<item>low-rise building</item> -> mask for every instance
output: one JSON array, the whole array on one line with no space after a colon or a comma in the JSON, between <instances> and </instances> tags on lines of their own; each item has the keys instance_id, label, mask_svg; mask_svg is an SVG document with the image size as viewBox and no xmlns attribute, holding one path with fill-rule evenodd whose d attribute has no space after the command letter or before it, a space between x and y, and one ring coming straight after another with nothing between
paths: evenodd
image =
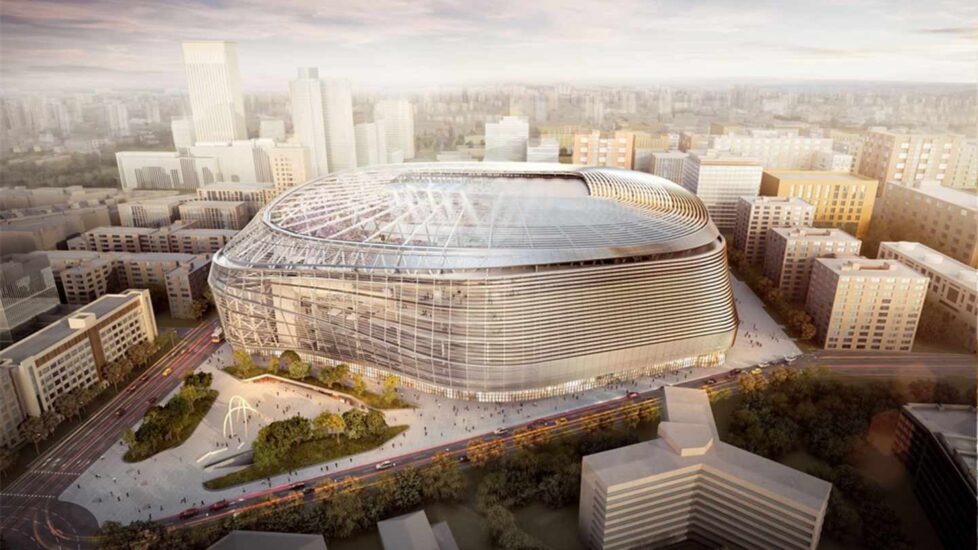
<instances>
[{"instance_id":1,"label":"low-rise building","mask_svg":"<svg viewBox=\"0 0 978 550\"><path fill-rule=\"evenodd\" d=\"M193 198L189 195L175 196L140 200L125 203L118 205L120 224L124 226L157 228L170 225L179 218L179 205Z\"/></svg>"},{"instance_id":2,"label":"low-rise building","mask_svg":"<svg viewBox=\"0 0 978 550\"><path fill-rule=\"evenodd\" d=\"M680 151L654 151L651 156L650 171L653 174L664 178L678 184L682 184L684 168L688 153Z\"/></svg>"},{"instance_id":3,"label":"low-rise building","mask_svg":"<svg viewBox=\"0 0 978 550\"><path fill-rule=\"evenodd\" d=\"M116 254L74 250L70 251L38 251L29 254L33 256L43 256L50 262L61 301L71 305L85 305L104 295L119 290L119 285L115 265Z\"/></svg>"},{"instance_id":4,"label":"low-rise building","mask_svg":"<svg viewBox=\"0 0 978 550\"><path fill-rule=\"evenodd\" d=\"M913 242L882 242L878 253L879 259L893 259L928 277L930 282L923 312L924 317L937 324L940 331L972 352L978 351L978 270L960 262L922 244Z\"/></svg>"},{"instance_id":5,"label":"low-rise building","mask_svg":"<svg viewBox=\"0 0 978 550\"><path fill-rule=\"evenodd\" d=\"M169 302L169 311L174 318L194 319L194 302L203 298L210 267L210 259L202 255L167 253L143 253L137 254L127 253L118 255L116 259L117 272L122 286L128 288L150 289L159 293L165 292Z\"/></svg>"},{"instance_id":6,"label":"low-rise building","mask_svg":"<svg viewBox=\"0 0 978 550\"><path fill-rule=\"evenodd\" d=\"M813 261L819 257L855 257L859 255L862 244L860 240L841 230L832 228L823 229L806 227L774 228L769 231L766 244L764 267L764 275L773 282L785 298L791 301L804 302L807 295Z\"/></svg>"},{"instance_id":7,"label":"low-rise building","mask_svg":"<svg viewBox=\"0 0 978 550\"><path fill-rule=\"evenodd\" d=\"M927 292L928 278L894 260L873 260L861 258L818 258L814 260L806 303L806 309L813 319L818 338L825 349L889 351L911 351L918 322Z\"/></svg>"},{"instance_id":8,"label":"low-rise building","mask_svg":"<svg viewBox=\"0 0 978 550\"><path fill-rule=\"evenodd\" d=\"M220 182L202 186L197 189L198 198L204 201L217 201L244 202L247 207L247 214L249 218L254 216L257 212L274 198L276 191L273 183L239 182Z\"/></svg>"},{"instance_id":9,"label":"low-rise building","mask_svg":"<svg viewBox=\"0 0 978 550\"><path fill-rule=\"evenodd\" d=\"M239 231L234 230L218 229L202 229L190 228L175 231L169 234L169 247L167 252L189 254L213 254L225 246Z\"/></svg>"},{"instance_id":10,"label":"low-rise building","mask_svg":"<svg viewBox=\"0 0 978 550\"><path fill-rule=\"evenodd\" d=\"M539 138L535 139L530 139L527 144L527 152L526 156L527 162L540 162L555 163L559 162L560 147L558 140L551 138Z\"/></svg>"},{"instance_id":11,"label":"low-rise building","mask_svg":"<svg viewBox=\"0 0 978 550\"><path fill-rule=\"evenodd\" d=\"M423 509L411 513L380 521L377 525L384 550L458 550L458 546L446 521L431 525Z\"/></svg>"},{"instance_id":12,"label":"low-rise building","mask_svg":"<svg viewBox=\"0 0 978 550\"><path fill-rule=\"evenodd\" d=\"M146 290L128 290L120 294L106 295L62 319L0 351L0 369L12 376L18 403L24 415L37 416L52 408L59 397L72 390L103 382L105 365L121 356L133 345L155 339L158 333L149 294ZM0 440L7 441L12 440L11 430L16 430L17 426L4 424Z\"/></svg>"},{"instance_id":13,"label":"low-rise building","mask_svg":"<svg viewBox=\"0 0 978 550\"><path fill-rule=\"evenodd\" d=\"M207 550L265 550L269 549L282 550L327 550L324 537L320 534L308 534L259 531L233 530L209 547Z\"/></svg>"},{"instance_id":14,"label":"low-rise building","mask_svg":"<svg viewBox=\"0 0 978 550\"><path fill-rule=\"evenodd\" d=\"M583 460L579 515L579 535L585 547L592 550L663 547L688 540L708 547L812 549L817 547L831 489L830 483L720 441L707 393L703 390L666 386L664 390L663 420L659 425L657 439L586 456Z\"/></svg>"},{"instance_id":15,"label":"low-rise building","mask_svg":"<svg viewBox=\"0 0 978 550\"><path fill-rule=\"evenodd\" d=\"M769 230L773 228L807 226L811 226L814 218L814 207L802 199L785 197L749 196L739 198L736 209L736 219L734 231L734 246L743 252L748 260L753 263L762 263L764 259L766 242Z\"/></svg>"},{"instance_id":16,"label":"low-rise building","mask_svg":"<svg viewBox=\"0 0 978 550\"><path fill-rule=\"evenodd\" d=\"M898 240L921 243L972 267L978 267L978 196L975 192L949 188L935 183L925 183L915 188L891 182L887 186L874 227L878 223L887 240Z\"/></svg>"},{"instance_id":17,"label":"low-rise building","mask_svg":"<svg viewBox=\"0 0 978 550\"><path fill-rule=\"evenodd\" d=\"M573 157L573 164L581 165L614 167L632 170L634 164L634 151L635 133L630 131L616 131L613 135L603 137L600 131L594 131L587 134L578 134L574 136Z\"/></svg>"},{"instance_id":18,"label":"low-rise building","mask_svg":"<svg viewBox=\"0 0 978 550\"><path fill-rule=\"evenodd\" d=\"M975 410L972 406L958 405L909 403L901 408L893 448L894 453L903 463L913 478L913 491L945 548L976 548L975 519L978 515L976 483L976 471L978 467Z\"/></svg>"},{"instance_id":19,"label":"low-rise building","mask_svg":"<svg viewBox=\"0 0 978 550\"><path fill-rule=\"evenodd\" d=\"M47 258L24 255L9 255L0 262L0 347L23 338L37 327L37 318L54 310L59 304L57 288L53 271Z\"/></svg>"},{"instance_id":20,"label":"low-rise building","mask_svg":"<svg viewBox=\"0 0 978 550\"><path fill-rule=\"evenodd\" d=\"M760 194L765 196L798 197L813 205L815 209L814 224L820 227L852 228L850 232L859 237L863 237L869 229L875 203L878 183L872 178L840 172L786 170L766 170L761 181Z\"/></svg>"},{"instance_id":21,"label":"low-rise building","mask_svg":"<svg viewBox=\"0 0 978 550\"><path fill-rule=\"evenodd\" d=\"M68 250L82 250L102 252L150 252L148 237L157 230L149 227L115 226L107 226L93 229L84 233L77 237L68 240Z\"/></svg>"},{"instance_id":22,"label":"low-rise building","mask_svg":"<svg viewBox=\"0 0 978 550\"><path fill-rule=\"evenodd\" d=\"M238 230L243 229L251 218L246 204L241 201L211 201L195 201L182 204L179 208L180 219L194 223L196 228Z\"/></svg>"}]
</instances>

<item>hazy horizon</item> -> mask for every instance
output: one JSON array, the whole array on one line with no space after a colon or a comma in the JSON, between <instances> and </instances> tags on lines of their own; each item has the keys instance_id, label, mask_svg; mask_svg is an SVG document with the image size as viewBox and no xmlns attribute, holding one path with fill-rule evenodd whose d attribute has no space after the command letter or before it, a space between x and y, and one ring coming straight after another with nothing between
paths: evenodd
<instances>
[{"instance_id":1,"label":"hazy horizon","mask_svg":"<svg viewBox=\"0 0 978 550\"><path fill-rule=\"evenodd\" d=\"M4 91L100 89L177 89L185 86L180 41L188 38L237 41L244 88L253 91L284 90L298 66L317 66L324 76L348 78L363 87L469 86L490 83L649 83L722 81L960 83L975 83L978 61L978 4L962 0L946 0L928 4L866 0L798 4L765 2L743 5L730 1L659 1L625 0L606 5L546 0L527 5L516 0L496 0L477 4L403 0L306 2L301 0L274 3L177 1L169 3L110 0L81 4L65 0L7 0L0 10L0 44L4 53L1 70Z\"/></svg>"}]
</instances>

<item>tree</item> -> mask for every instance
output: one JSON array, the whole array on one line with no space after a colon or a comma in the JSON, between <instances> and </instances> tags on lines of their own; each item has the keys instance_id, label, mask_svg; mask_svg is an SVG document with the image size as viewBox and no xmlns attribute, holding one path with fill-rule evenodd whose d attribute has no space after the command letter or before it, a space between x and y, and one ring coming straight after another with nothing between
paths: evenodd
<instances>
[{"instance_id":1,"label":"tree","mask_svg":"<svg viewBox=\"0 0 978 550\"><path fill-rule=\"evenodd\" d=\"M412 467L405 467L395 471L393 477L395 484L395 488L393 502L395 507L401 511L405 511L418 505L422 502L424 481L416 468Z\"/></svg>"},{"instance_id":2,"label":"tree","mask_svg":"<svg viewBox=\"0 0 978 550\"><path fill-rule=\"evenodd\" d=\"M494 439L483 439L481 440L473 440L467 446L466 453L471 462L475 465L480 466L497 459L504 455L505 449L505 445L502 440Z\"/></svg>"},{"instance_id":3,"label":"tree","mask_svg":"<svg viewBox=\"0 0 978 550\"><path fill-rule=\"evenodd\" d=\"M281 359L277 356L273 355L268 359L266 367L268 372L272 373L276 373L280 370L281 366Z\"/></svg>"},{"instance_id":4,"label":"tree","mask_svg":"<svg viewBox=\"0 0 978 550\"><path fill-rule=\"evenodd\" d=\"M13 450L3 446L0 450L0 478L17 463L18 454Z\"/></svg>"},{"instance_id":5,"label":"tree","mask_svg":"<svg viewBox=\"0 0 978 550\"><path fill-rule=\"evenodd\" d=\"M310 439L312 434L312 427L309 420L300 416L295 416L285 420L273 422L261 428L257 437L252 446L255 465L261 468L276 464L296 446L301 443Z\"/></svg>"},{"instance_id":6,"label":"tree","mask_svg":"<svg viewBox=\"0 0 978 550\"><path fill-rule=\"evenodd\" d=\"M291 350L286 350L280 354L280 359L283 367L287 367L290 363L301 361L301 359L295 351Z\"/></svg>"},{"instance_id":7,"label":"tree","mask_svg":"<svg viewBox=\"0 0 978 550\"><path fill-rule=\"evenodd\" d=\"M76 388L60 396L55 403L55 408L64 418L74 418L80 413L82 406L81 395L81 388Z\"/></svg>"},{"instance_id":8,"label":"tree","mask_svg":"<svg viewBox=\"0 0 978 550\"><path fill-rule=\"evenodd\" d=\"M127 428L123 434L122 439L125 444L131 448L135 446L137 442L135 434L131 428Z\"/></svg>"},{"instance_id":9,"label":"tree","mask_svg":"<svg viewBox=\"0 0 978 550\"><path fill-rule=\"evenodd\" d=\"M431 465L422 470L423 486L423 494L425 499L439 501L460 499L464 492L466 485L459 462L447 453L440 453L433 457Z\"/></svg>"},{"instance_id":10,"label":"tree","mask_svg":"<svg viewBox=\"0 0 978 550\"><path fill-rule=\"evenodd\" d=\"M370 410L366 415L364 419L365 430L368 435L379 435L387 426L386 420L383 413L377 410Z\"/></svg>"},{"instance_id":11,"label":"tree","mask_svg":"<svg viewBox=\"0 0 978 550\"><path fill-rule=\"evenodd\" d=\"M334 383L341 384L346 383L350 375L350 370L348 365L344 364L340 364L332 369L332 374L334 379Z\"/></svg>"},{"instance_id":12,"label":"tree","mask_svg":"<svg viewBox=\"0 0 978 550\"><path fill-rule=\"evenodd\" d=\"M944 404L953 404L962 402L961 395L957 388L945 381L939 381L934 385L933 398L933 402Z\"/></svg>"},{"instance_id":13,"label":"tree","mask_svg":"<svg viewBox=\"0 0 978 550\"><path fill-rule=\"evenodd\" d=\"M289 376L294 379L298 380L302 380L307 377L310 371L310 366L306 363L300 360L300 361L290 363L288 366Z\"/></svg>"},{"instance_id":14,"label":"tree","mask_svg":"<svg viewBox=\"0 0 978 550\"><path fill-rule=\"evenodd\" d=\"M817 332L817 328L814 324L810 323L806 323L801 326L799 333L800 338L804 340L812 340L816 336Z\"/></svg>"},{"instance_id":15,"label":"tree","mask_svg":"<svg viewBox=\"0 0 978 550\"><path fill-rule=\"evenodd\" d=\"M361 374L357 374L353 376L353 391L356 395L361 396L366 393L366 384Z\"/></svg>"},{"instance_id":16,"label":"tree","mask_svg":"<svg viewBox=\"0 0 978 550\"><path fill-rule=\"evenodd\" d=\"M127 358L121 357L106 364L105 369L106 380L113 385L113 388L118 392L118 383L123 382L132 370L132 364Z\"/></svg>"},{"instance_id":17,"label":"tree","mask_svg":"<svg viewBox=\"0 0 978 550\"><path fill-rule=\"evenodd\" d=\"M241 375L246 375L252 372L255 367L252 356L244 350L234 350L232 355L236 367Z\"/></svg>"},{"instance_id":18,"label":"tree","mask_svg":"<svg viewBox=\"0 0 978 550\"><path fill-rule=\"evenodd\" d=\"M36 454L39 454L39 443L43 442L50 435L49 426L41 416L28 416L20 426L20 430L23 437L34 444Z\"/></svg>"},{"instance_id":19,"label":"tree","mask_svg":"<svg viewBox=\"0 0 978 550\"><path fill-rule=\"evenodd\" d=\"M190 312L192 319L197 320L202 319L207 312L210 306L209 302L203 298L199 298L191 301Z\"/></svg>"},{"instance_id":20,"label":"tree","mask_svg":"<svg viewBox=\"0 0 978 550\"><path fill-rule=\"evenodd\" d=\"M381 398L382 402L386 405L390 405L397 399L397 392L398 380L396 376L392 375L386 375L383 380L383 390Z\"/></svg>"},{"instance_id":21,"label":"tree","mask_svg":"<svg viewBox=\"0 0 978 550\"><path fill-rule=\"evenodd\" d=\"M360 409L352 409L343 413L342 417L346 426L346 434L348 438L355 440L368 435L368 431L366 423L367 413Z\"/></svg>"},{"instance_id":22,"label":"tree","mask_svg":"<svg viewBox=\"0 0 978 550\"><path fill-rule=\"evenodd\" d=\"M347 537L354 533L363 522L365 515L361 488L357 480L342 483L331 498L323 502L318 509L319 526L323 533L329 537L342 538Z\"/></svg>"},{"instance_id":23,"label":"tree","mask_svg":"<svg viewBox=\"0 0 978 550\"><path fill-rule=\"evenodd\" d=\"M313 423L317 430L323 433L334 435L338 441L339 436L343 434L346 429L346 423L341 415L325 411L316 416Z\"/></svg>"},{"instance_id":24,"label":"tree","mask_svg":"<svg viewBox=\"0 0 978 550\"><path fill-rule=\"evenodd\" d=\"M657 421L662 417L659 409L652 401L644 401L639 407L639 415L642 422L652 423Z\"/></svg>"}]
</instances>

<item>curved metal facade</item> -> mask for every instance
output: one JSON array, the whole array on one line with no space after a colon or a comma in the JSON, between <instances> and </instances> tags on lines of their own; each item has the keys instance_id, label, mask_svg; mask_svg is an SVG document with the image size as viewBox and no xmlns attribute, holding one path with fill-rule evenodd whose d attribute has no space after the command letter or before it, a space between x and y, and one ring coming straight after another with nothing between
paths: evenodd
<instances>
[{"instance_id":1,"label":"curved metal facade","mask_svg":"<svg viewBox=\"0 0 978 550\"><path fill-rule=\"evenodd\" d=\"M465 164L410 164L349 171L318 179L278 197L213 259L210 280L228 340L236 347L260 354L291 349L313 359L347 363L369 376L395 373L408 385L458 398L498 401L530 399L582 390L622 378L686 366L718 364L734 340L737 321L726 265L725 245L698 198L670 182L647 174L611 169L535 164L473 163Z\"/></svg>"}]
</instances>

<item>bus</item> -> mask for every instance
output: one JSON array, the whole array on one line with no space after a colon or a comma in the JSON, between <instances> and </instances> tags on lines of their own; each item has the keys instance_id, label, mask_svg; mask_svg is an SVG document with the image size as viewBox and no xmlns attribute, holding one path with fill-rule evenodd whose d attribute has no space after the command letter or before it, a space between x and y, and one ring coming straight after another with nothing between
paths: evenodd
<instances>
[{"instance_id":1,"label":"bus","mask_svg":"<svg viewBox=\"0 0 978 550\"><path fill-rule=\"evenodd\" d=\"M212 343L219 343L223 342L224 338L223 329L222 327L216 327L212 333L211 338Z\"/></svg>"}]
</instances>

